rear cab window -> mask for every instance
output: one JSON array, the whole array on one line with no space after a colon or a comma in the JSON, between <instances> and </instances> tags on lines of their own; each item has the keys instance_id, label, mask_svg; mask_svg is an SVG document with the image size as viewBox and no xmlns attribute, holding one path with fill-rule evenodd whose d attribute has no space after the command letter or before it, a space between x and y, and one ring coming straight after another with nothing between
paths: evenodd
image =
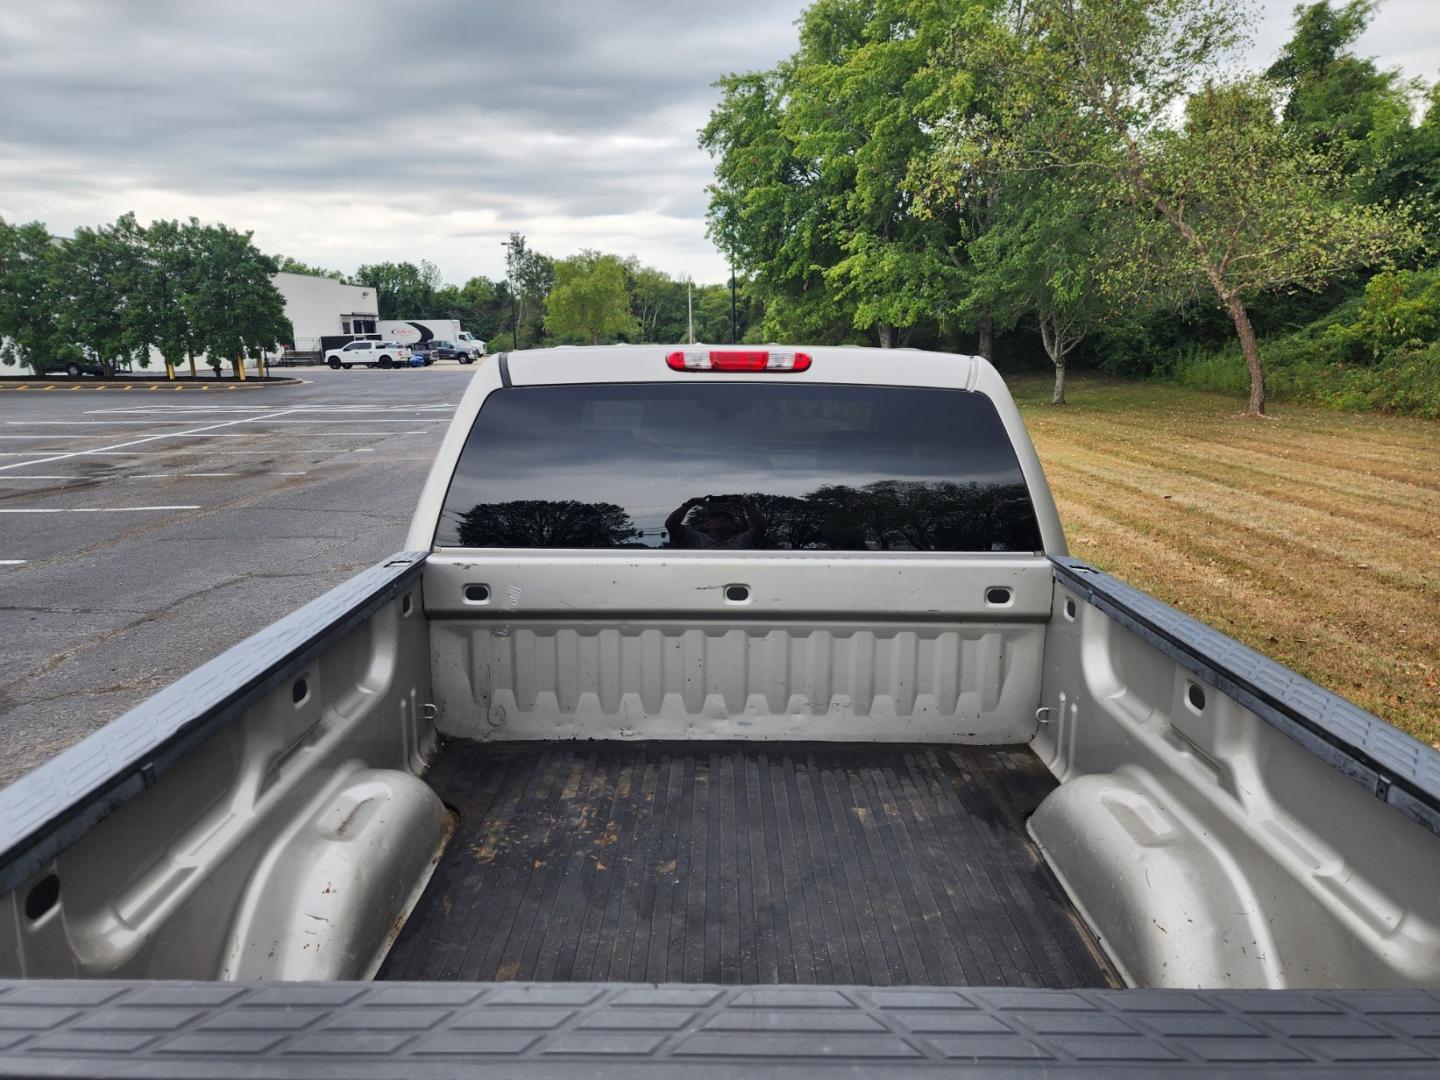
<instances>
[{"instance_id":1,"label":"rear cab window","mask_svg":"<svg viewBox=\"0 0 1440 1080\"><path fill-rule=\"evenodd\" d=\"M1043 548L1036 516L1016 455L993 403L984 394L948 389L845 385L734 382L723 384L594 384L505 388L491 392L475 421L453 475L435 537L436 547L505 548L678 548L706 550L1040 552Z\"/></svg>"}]
</instances>

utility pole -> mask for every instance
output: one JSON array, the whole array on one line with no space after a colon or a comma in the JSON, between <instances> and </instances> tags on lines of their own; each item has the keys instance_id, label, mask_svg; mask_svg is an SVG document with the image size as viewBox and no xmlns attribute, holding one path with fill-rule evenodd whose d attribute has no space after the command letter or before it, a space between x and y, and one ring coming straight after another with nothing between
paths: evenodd
<instances>
[{"instance_id":1,"label":"utility pole","mask_svg":"<svg viewBox=\"0 0 1440 1080\"><path fill-rule=\"evenodd\" d=\"M693 280L687 280L687 340L689 344L695 344L695 339L693 313Z\"/></svg>"}]
</instances>

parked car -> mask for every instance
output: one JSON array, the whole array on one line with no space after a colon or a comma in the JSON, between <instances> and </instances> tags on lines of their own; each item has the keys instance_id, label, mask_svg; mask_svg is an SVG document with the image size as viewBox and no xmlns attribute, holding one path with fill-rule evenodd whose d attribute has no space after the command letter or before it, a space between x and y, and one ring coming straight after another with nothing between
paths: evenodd
<instances>
[{"instance_id":1,"label":"parked car","mask_svg":"<svg viewBox=\"0 0 1440 1080\"><path fill-rule=\"evenodd\" d=\"M392 341L367 341L351 341L340 348L327 351L326 362L332 369L349 369L357 365L384 368L405 367L410 366L411 351L409 347Z\"/></svg>"},{"instance_id":2,"label":"parked car","mask_svg":"<svg viewBox=\"0 0 1440 1080\"><path fill-rule=\"evenodd\" d=\"M433 339L418 343L411 348L425 355L427 365L437 359L454 359L467 364L472 358L471 351L451 341L442 339Z\"/></svg>"},{"instance_id":3,"label":"parked car","mask_svg":"<svg viewBox=\"0 0 1440 1080\"><path fill-rule=\"evenodd\" d=\"M77 377L82 375L105 376L112 373L99 361L87 356L73 356L60 359L31 359L30 364L31 368L37 376L62 375Z\"/></svg>"}]
</instances>

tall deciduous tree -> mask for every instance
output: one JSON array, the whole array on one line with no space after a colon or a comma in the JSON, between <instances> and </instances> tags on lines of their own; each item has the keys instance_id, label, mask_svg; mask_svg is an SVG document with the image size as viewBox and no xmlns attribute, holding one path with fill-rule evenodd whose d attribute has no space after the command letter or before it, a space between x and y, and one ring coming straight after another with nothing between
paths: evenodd
<instances>
[{"instance_id":1,"label":"tall deciduous tree","mask_svg":"<svg viewBox=\"0 0 1440 1080\"><path fill-rule=\"evenodd\" d=\"M125 214L113 226L79 227L72 239L62 244L52 266L54 271L61 333L67 340L84 345L108 373L142 355L147 343L140 287L142 272L142 234L132 214Z\"/></svg>"},{"instance_id":2,"label":"tall deciduous tree","mask_svg":"<svg viewBox=\"0 0 1440 1080\"><path fill-rule=\"evenodd\" d=\"M1256 81L1206 82L1241 32L1241 15L1228 0L1028 0L1011 37L991 58L1001 69L1010 170L1045 167L1101 177L1118 185L1135 207L1137 224L1158 226L1164 237L1142 227L1137 252L1159 253L1149 266L1152 296L1202 290L1218 301L1233 322L1250 375L1249 415L1263 415L1266 401L1265 371L1245 304L1262 290L1316 286L1343 268L1374 262L1407 240L1405 222L1381 208L1356 205L1348 197L1335 159L1287 138L1277 119L1274 98ZM1176 127L1173 117L1184 104L1184 123Z\"/></svg>"},{"instance_id":3,"label":"tall deciduous tree","mask_svg":"<svg viewBox=\"0 0 1440 1080\"><path fill-rule=\"evenodd\" d=\"M433 317L437 291L443 286L443 278L437 266L426 259L417 264L406 261L362 265L356 271L355 282L375 289L379 318L386 320L399 319L421 319Z\"/></svg>"},{"instance_id":4,"label":"tall deciduous tree","mask_svg":"<svg viewBox=\"0 0 1440 1080\"><path fill-rule=\"evenodd\" d=\"M276 260L262 254L252 243L250 232L243 233L222 225L200 227L196 235L196 257L200 269L183 302L197 347L210 355L212 365L229 359L238 377L242 377L244 358L249 353L259 354L293 338L293 331L284 311L284 299L271 281L276 271Z\"/></svg>"},{"instance_id":5,"label":"tall deciduous tree","mask_svg":"<svg viewBox=\"0 0 1440 1080\"><path fill-rule=\"evenodd\" d=\"M841 340L853 326L855 305L844 303L823 271L845 257L832 228L829 209L838 194L827 187L827 179L799 156L783 129L786 96L786 65L773 72L727 76L718 83L723 95L701 134L701 145L716 158L715 181L710 187L709 229L718 247L742 272L746 272L765 299L765 321L760 334L773 340ZM709 340L728 340L728 325L723 336Z\"/></svg>"},{"instance_id":6,"label":"tall deciduous tree","mask_svg":"<svg viewBox=\"0 0 1440 1080\"><path fill-rule=\"evenodd\" d=\"M1112 302L1101 283L1118 280L1126 264L1115 255L1126 246L1119 239L1132 226L1125 215L1115 213L1101 191L1090 185L1042 171L1014 174L994 206L988 228L969 245L968 291L961 303L973 311L993 313L1001 329L1027 324L1037 331L1056 373L1051 403L1064 405L1068 357L1107 316Z\"/></svg>"},{"instance_id":7,"label":"tall deciduous tree","mask_svg":"<svg viewBox=\"0 0 1440 1080\"><path fill-rule=\"evenodd\" d=\"M711 188L710 227L717 244L751 274L767 309L766 331L774 336L835 338L859 329L883 345L901 344L915 328L940 326L980 332L983 352L989 353L989 311L957 303L967 293L967 244L983 227L993 200L986 171L978 168L944 200L920 201L916 196L925 183L923 164L933 157L937 119L974 102L980 80L975 69L957 69L953 61L977 26L983 26L999 0L819 0L801 17L799 50L772 72L729 77L719 83L724 94L700 140L716 159L716 182Z\"/></svg>"},{"instance_id":8,"label":"tall deciduous tree","mask_svg":"<svg viewBox=\"0 0 1440 1080\"><path fill-rule=\"evenodd\" d=\"M186 297L194 290L202 266L198 242L202 228L193 217L189 222L158 221L143 229L133 228L130 234L135 256L127 262L128 280L117 281L114 286L132 298L125 311L127 332L143 366L148 366L149 349L159 352L171 380L182 360L188 359L194 376L195 333L190 318Z\"/></svg>"},{"instance_id":9,"label":"tall deciduous tree","mask_svg":"<svg viewBox=\"0 0 1440 1080\"><path fill-rule=\"evenodd\" d=\"M75 346L65 341L61 331L55 265L59 252L46 227L37 221L12 227L0 218L0 360L7 364L40 363L64 359L62 351Z\"/></svg>"},{"instance_id":10,"label":"tall deciduous tree","mask_svg":"<svg viewBox=\"0 0 1440 1080\"><path fill-rule=\"evenodd\" d=\"M587 338L593 346L599 344L602 337L635 335L640 328L631 312L624 266L618 257L585 250L580 255L554 263L555 281L547 299L546 329L557 336Z\"/></svg>"},{"instance_id":11,"label":"tall deciduous tree","mask_svg":"<svg viewBox=\"0 0 1440 1080\"><path fill-rule=\"evenodd\" d=\"M340 271L311 265L289 256L277 256L278 271L305 275L325 277L343 283L349 283L349 279Z\"/></svg>"},{"instance_id":12,"label":"tall deciduous tree","mask_svg":"<svg viewBox=\"0 0 1440 1080\"><path fill-rule=\"evenodd\" d=\"M538 341L542 334L546 301L555 281L555 261L530 247L523 234L512 232L507 243L507 287L510 293L510 329L517 348L520 343L532 344Z\"/></svg>"}]
</instances>

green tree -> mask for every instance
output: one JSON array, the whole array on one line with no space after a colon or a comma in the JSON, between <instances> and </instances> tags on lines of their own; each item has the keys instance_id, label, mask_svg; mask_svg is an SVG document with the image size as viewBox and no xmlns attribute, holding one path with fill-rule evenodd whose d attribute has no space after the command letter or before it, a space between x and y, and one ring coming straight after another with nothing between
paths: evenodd
<instances>
[{"instance_id":1,"label":"green tree","mask_svg":"<svg viewBox=\"0 0 1440 1080\"><path fill-rule=\"evenodd\" d=\"M1311 147L1333 156L1349 177L1357 198L1364 202L1410 203L1416 221L1429 229L1432 248L1440 239L1440 141L1436 136L1436 90L1431 88L1429 113L1419 125L1413 123L1423 87L1418 80L1404 80L1398 71L1381 71L1373 60L1355 55L1353 48L1375 12L1374 0L1352 0L1337 8L1327 0L1296 6L1293 36L1265 74L1280 90L1284 99L1283 120L1287 130Z\"/></svg>"},{"instance_id":2,"label":"green tree","mask_svg":"<svg viewBox=\"0 0 1440 1080\"><path fill-rule=\"evenodd\" d=\"M710 189L710 230L719 247L752 277L766 308L767 335L837 341L861 331L884 346L899 344L926 328L977 332L983 354L991 351L991 312L959 301L970 293L968 243L983 231L994 204L993 173L981 164L947 187L945 198L921 199L941 120L973 107L986 91L985 72L966 62L967 42L991 16L999 0L819 0L802 16L797 52L771 72L728 77L720 82L723 95L700 139L716 160L716 180Z\"/></svg>"},{"instance_id":3,"label":"green tree","mask_svg":"<svg viewBox=\"0 0 1440 1080\"><path fill-rule=\"evenodd\" d=\"M1118 279L1126 264L1115 257L1123 231L1130 225L1125 214L1114 213L1099 189L1044 170L1014 174L994 206L988 228L969 245L970 264L962 307L993 314L1001 329L1029 323L1037 332L1056 373L1051 403L1064 405L1068 357L1111 312L1111 302L1101 283Z\"/></svg>"},{"instance_id":4,"label":"green tree","mask_svg":"<svg viewBox=\"0 0 1440 1080\"><path fill-rule=\"evenodd\" d=\"M188 360L193 377L196 337L185 298L195 289L202 266L198 244L203 228L192 218L188 222L158 221L135 233L136 257L128 263L129 280L116 285L134 299L126 308L126 323L133 345L139 352L142 365L147 366L151 347L159 353L166 367L167 378L174 379L176 369L183 360Z\"/></svg>"},{"instance_id":5,"label":"green tree","mask_svg":"<svg viewBox=\"0 0 1440 1080\"><path fill-rule=\"evenodd\" d=\"M783 129L787 92L784 64L778 71L728 76L718 82L723 96L701 133L700 144L716 159L714 184L710 185L709 230L720 250L747 274L765 301L765 323L760 335L775 340L844 341L854 324L855 304L845 304L824 271L845 256L831 226L830 209L838 194L825 188L825 178L802 159ZM701 340L729 341L728 299L724 335L717 338L704 335Z\"/></svg>"},{"instance_id":6,"label":"green tree","mask_svg":"<svg viewBox=\"0 0 1440 1080\"><path fill-rule=\"evenodd\" d=\"M942 312L950 315L959 284L956 251L962 247L961 222L951 209L917 214L912 179L915 164L930 154L932 135L930 109L944 75L931 61L938 43L954 33L949 11L967 6L875 0L819 0L801 17L800 48L786 68L787 101L783 129L826 193L830 234L843 256L824 271L840 302L852 307L852 324L858 329L873 329L881 346L901 345L906 330Z\"/></svg>"},{"instance_id":7,"label":"green tree","mask_svg":"<svg viewBox=\"0 0 1440 1080\"><path fill-rule=\"evenodd\" d=\"M1250 376L1249 415L1263 415L1266 401L1265 371L1246 304L1264 290L1316 287L1344 269L1374 263L1411 239L1401 218L1378 207L1357 205L1347 197L1342 170L1334 157L1290 139L1277 121L1274 95L1256 80L1214 81L1219 63L1242 30L1241 17L1227 0L1035 0L1009 23L1018 30L986 59L998 66L1005 97L1001 114L1007 170L1047 168L1114 186L1131 201L1137 226L1131 260L1116 296L1175 299L1205 291L1221 305L1233 323ZM1173 123L1174 110L1184 104L1183 124Z\"/></svg>"},{"instance_id":8,"label":"green tree","mask_svg":"<svg viewBox=\"0 0 1440 1080\"><path fill-rule=\"evenodd\" d=\"M688 282L675 280L669 275L657 269L641 265L635 257L624 259L627 291L630 297L630 310L636 323L635 340L646 342L682 342L686 339Z\"/></svg>"},{"instance_id":9,"label":"green tree","mask_svg":"<svg viewBox=\"0 0 1440 1080\"><path fill-rule=\"evenodd\" d=\"M272 282L277 267L276 260L261 253L252 243L252 233L240 232L223 225L199 226L195 232L195 256L199 267L192 286L183 300L195 347L207 353L213 367L229 359L238 378L243 378L243 358L248 354L259 354L293 338L293 331L284 311L284 299Z\"/></svg>"},{"instance_id":10,"label":"green tree","mask_svg":"<svg viewBox=\"0 0 1440 1080\"><path fill-rule=\"evenodd\" d=\"M351 283L341 271L313 266L291 257L282 255L277 257L278 272L283 272L324 277L343 283Z\"/></svg>"},{"instance_id":11,"label":"green tree","mask_svg":"<svg viewBox=\"0 0 1440 1080\"><path fill-rule=\"evenodd\" d=\"M410 262L366 264L359 267L354 276L355 283L369 286L375 290L379 317L384 320L433 318L436 294L443 284L443 278L437 266L427 260L422 260L419 265Z\"/></svg>"},{"instance_id":12,"label":"green tree","mask_svg":"<svg viewBox=\"0 0 1440 1080\"><path fill-rule=\"evenodd\" d=\"M59 309L60 331L66 340L84 347L108 374L138 359L147 360L148 331L140 285L143 272L143 235L132 214L125 214L113 226L79 227L72 239L62 244L52 265Z\"/></svg>"},{"instance_id":13,"label":"green tree","mask_svg":"<svg viewBox=\"0 0 1440 1080\"><path fill-rule=\"evenodd\" d=\"M65 340L58 317L60 302L55 265L60 252L45 226L38 222L12 226L0 219L0 359L7 365L55 362L66 359L65 350L75 348Z\"/></svg>"},{"instance_id":14,"label":"green tree","mask_svg":"<svg viewBox=\"0 0 1440 1080\"><path fill-rule=\"evenodd\" d=\"M1373 164L1386 153L1382 147L1400 130L1409 127L1413 108L1412 89L1395 71L1381 72L1372 60L1357 57L1351 49L1369 23L1375 8L1374 0L1351 0L1338 10L1327 0L1294 7L1295 31L1265 75L1280 87L1284 96L1283 117L1285 124L1316 149L1335 150L1349 172Z\"/></svg>"},{"instance_id":15,"label":"green tree","mask_svg":"<svg viewBox=\"0 0 1440 1080\"><path fill-rule=\"evenodd\" d=\"M602 337L634 336L640 328L631 312L624 265L618 257L588 250L554 264L555 282L547 300L546 329L557 336L588 339L591 345L598 345Z\"/></svg>"},{"instance_id":16,"label":"green tree","mask_svg":"<svg viewBox=\"0 0 1440 1080\"><path fill-rule=\"evenodd\" d=\"M539 343L543 337L546 302L556 278L555 260L531 248L523 234L511 232L507 246L507 322L517 347L526 347Z\"/></svg>"}]
</instances>

